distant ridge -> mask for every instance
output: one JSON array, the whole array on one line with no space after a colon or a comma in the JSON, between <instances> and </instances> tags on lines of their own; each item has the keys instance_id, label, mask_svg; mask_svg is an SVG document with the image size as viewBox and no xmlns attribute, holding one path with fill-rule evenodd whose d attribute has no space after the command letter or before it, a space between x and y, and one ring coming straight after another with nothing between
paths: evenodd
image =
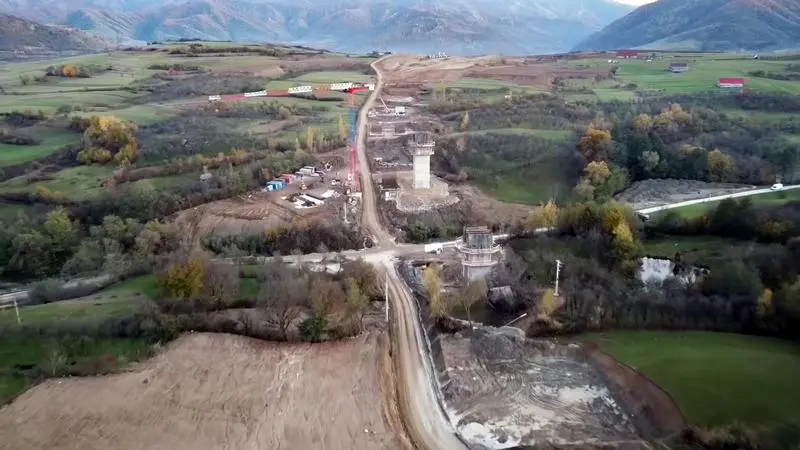
<instances>
[{"instance_id":1,"label":"distant ridge","mask_svg":"<svg viewBox=\"0 0 800 450\"><path fill-rule=\"evenodd\" d=\"M217 40L282 42L320 47L346 52L368 52L374 50L389 50L428 53L441 51L453 54L526 54L566 52L583 38L630 12L634 8L608 0L512 0L501 5L494 0L182 0L0 0L0 12L9 12L45 23L60 23L115 39L146 41L185 38Z\"/></svg>"},{"instance_id":2,"label":"distant ridge","mask_svg":"<svg viewBox=\"0 0 800 450\"><path fill-rule=\"evenodd\" d=\"M738 51L742 50L761 51L796 49L800 48L800 0L660 0L639 8L582 41L572 49L581 51L629 48L700 50L705 51Z\"/></svg>"},{"instance_id":3,"label":"distant ridge","mask_svg":"<svg viewBox=\"0 0 800 450\"><path fill-rule=\"evenodd\" d=\"M102 39L82 31L65 27L44 25L18 17L6 14L0 14L0 59L8 60L68 53L76 54L98 52L106 48L108 44Z\"/></svg>"}]
</instances>

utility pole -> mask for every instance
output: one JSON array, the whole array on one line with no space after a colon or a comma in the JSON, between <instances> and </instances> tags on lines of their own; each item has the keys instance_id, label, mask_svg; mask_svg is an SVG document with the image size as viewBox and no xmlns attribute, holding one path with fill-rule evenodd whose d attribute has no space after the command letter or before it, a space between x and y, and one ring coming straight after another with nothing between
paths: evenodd
<instances>
[{"instance_id":1,"label":"utility pole","mask_svg":"<svg viewBox=\"0 0 800 450\"><path fill-rule=\"evenodd\" d=\"M556 260L556 276L555 285L554 296L557 297L559 296L558 287L559 289L559 283L560 269L563 264L560 260Z\"/></svg>"},{"instance_id":2,"label":"utility pole","mask_svg":"<svg viewBox=\"0 0 800 450\"><path fill-rule=\"evenodd\" d=\"M17 320L18 324L18 325L22 325L21 317L20 317L17 300L16 301L16 297L13 297L13 302Z\"/></svg>"}]
</instances>

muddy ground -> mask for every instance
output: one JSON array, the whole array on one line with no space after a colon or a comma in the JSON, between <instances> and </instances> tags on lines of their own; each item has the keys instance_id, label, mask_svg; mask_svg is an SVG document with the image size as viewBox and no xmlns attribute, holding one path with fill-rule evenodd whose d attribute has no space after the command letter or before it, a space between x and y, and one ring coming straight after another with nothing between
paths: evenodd
<instances>
[{"instance_id":1,"label":"muddy ground","mask_svg":"<svg viewBox=\"0 0 800 450\"><path fill-rule=\"evenodd\" d=\"M374 332L350 340L319 344L280 344L223 334L197 334L184 336L159 355L128 373L92 378L75 378L50 380L28 391L0 411L0 449L54 450L63 449L101 450L288 449L407 449L403 435L395 432L396 406L392 400L391 371L385 334Z\"/></svg>"},{"instance_id":2,"label":"muddy ground","mask_svg":"<svg viewBox=\"0 0 800 450\"><path fill-rule=\"evenodd\" d=\"M615 196L616 200L629 204L635 209L640 209L658 206L690 200L728 194L753 188L755 186L704 182L692 180L658 179L650 179L634 183L623 192Z\"/></svg>"},{"instance_id":3,"label":"muddy ground","mask_svg":"<svg viewBox=\"0 0 800 450\"><path fill-rule=\"evenodd\" d=\"M579 357L575 349L542 341L525 340L522 335L491 328L481 328L463 335L441 335L439 339L450 382L444 388L446 404L451 417L462 437L477 448L495 449L547 443L561 444L638 442L639 435L632 421L619 405L605 383L602 374Z\"/></svg>"},{"instance_id":4,"label":"muddy ground","mask_svg":"<svg viewBox=\"0 0 800 450\"><path fill-rule=\"evenodd\" d=\"M412 56L396 56L380 62L381 68L386 72L385 81L387 86L396 88L409 87L414 84L429 85L452 82L467 78L479 78L510 82L546 90L551 88L556 77L569 78L592 78L596 75L604 76L608 73L607 69L595 68L579 68L564 66L554 59L515 58L491 56L473 58L457 57L427 60Z\"/></svg>"}]
</instances>

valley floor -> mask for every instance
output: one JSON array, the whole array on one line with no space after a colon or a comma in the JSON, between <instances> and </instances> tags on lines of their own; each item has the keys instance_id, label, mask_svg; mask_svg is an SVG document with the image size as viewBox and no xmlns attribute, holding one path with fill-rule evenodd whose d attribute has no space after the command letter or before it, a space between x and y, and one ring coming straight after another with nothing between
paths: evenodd
<instances>
[{"instance_id":1,"label":"valley floor","mask_svg":"<svg viewBox=\"0 0 800 450\"><path fill-rule=\"evenodd\" d=\"M222 334L196 334L184 336L159 355L130 372L95 378L52 379L24 393L0 412L0 449L116 449L120 450L247 449L404 449L404 439L394 431L388 418L395 416L396 407L390 399L393 388L381 384L391 381L386 335L371 333L347 341L319 344L281 344Z\"/></svg>"}]
</instances>

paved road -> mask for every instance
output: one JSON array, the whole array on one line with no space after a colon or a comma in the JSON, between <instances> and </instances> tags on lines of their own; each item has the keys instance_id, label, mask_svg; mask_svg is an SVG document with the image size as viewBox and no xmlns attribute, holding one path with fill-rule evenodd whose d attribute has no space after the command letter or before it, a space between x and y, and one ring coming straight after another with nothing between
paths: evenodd
<instances>
[{"instance_id":1,"label":"paved road","mask_svg":"<svg viewBox=\"0 0 800 450\"><path fill-rule=\"evenodd\" d=\"M769 188L756 189L728 194L680 202L653 207L640 209L636 211L638 214L648 215L655 212L663 211L702 203L715 202L731 198L738 198L774 192L791 190L800 188L800 185L788 185L779 190L773 190Z\"/></svg>"}]
</instances>

